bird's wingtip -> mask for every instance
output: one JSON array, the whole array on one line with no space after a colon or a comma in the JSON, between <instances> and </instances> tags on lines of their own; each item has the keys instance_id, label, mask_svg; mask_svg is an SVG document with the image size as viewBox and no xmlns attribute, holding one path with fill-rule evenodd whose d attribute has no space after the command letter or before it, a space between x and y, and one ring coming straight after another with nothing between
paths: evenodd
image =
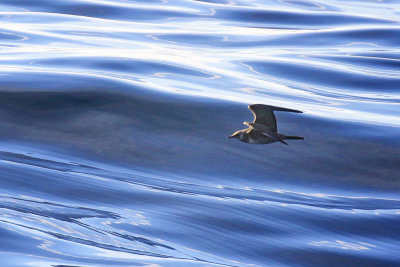
<instances>
[{"instance_id":1,"label":"bird's wingtip","mask_svg":"<svg viewBox=\"0 0 400 267\"><path fill-rule=\"evenodd\" d=\"M247 106L249 107L247 108L252 109L253 107L260 106L267 106L263 104L251 104Z\"/></svg>"},{"instance_id":2,"label":"bird's wingtip","mask_svg":"<svg viewBox=\"0 0 400 267\"><path fill-rule=\"evenodd\" d=\"M258 109L260 108L267 109L275 111L284 111L298 113L302 113L304 112L299 110L287 108L276 106L261 104L251 104L247 107L251 110Z\"/></svg>"}]
</instances>

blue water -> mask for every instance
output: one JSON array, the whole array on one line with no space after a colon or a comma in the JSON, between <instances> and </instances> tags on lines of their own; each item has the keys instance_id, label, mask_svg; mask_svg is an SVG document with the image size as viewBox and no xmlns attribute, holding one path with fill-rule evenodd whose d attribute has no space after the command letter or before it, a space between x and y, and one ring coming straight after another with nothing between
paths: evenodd
<instances>
[{"instance_id":1,"label":"blue water","mask_svg":"<svg viewBox=\"0 0 400 267\"><path fill-rule=\"evenodd\" d=\"M400 266L400 2L393 0L360 1L336 0L179 0L34 0L1 0L0 5L0 266L310 266ZM276 112L279 132L289 135L305 136L305 140L289 140L290 144L250 145L225 137L244 127L241 122L252 120L247 104L259 103L301 110L303 114Z\"/></svg>"}]
</instances>

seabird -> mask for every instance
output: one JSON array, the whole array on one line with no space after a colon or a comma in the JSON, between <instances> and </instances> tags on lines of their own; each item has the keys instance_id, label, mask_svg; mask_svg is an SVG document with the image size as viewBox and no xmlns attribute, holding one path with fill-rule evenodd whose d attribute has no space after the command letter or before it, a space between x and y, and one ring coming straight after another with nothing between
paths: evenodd
<instances>
[{"instance_id":1,"label":"seabird","mask_svg":"<svg viewBox=\"0 0 400 267\"><path fill-rule=\"evenodd\" d=\"M278 141L284 144L289 145L283 140L294 139L304 139L303 137L295 136L287 136L283 134L278 133L276 119L273 111L282 111L299 113L303 113L303 112L296 110L272 106L260 104L255 104L247 106L252 112L254 116L254 122L244 122L249 128L237 131L227 138L235 138L240 140L240 141L252 144L266 144L276 142Z\"/></svg>"}]
</instances>

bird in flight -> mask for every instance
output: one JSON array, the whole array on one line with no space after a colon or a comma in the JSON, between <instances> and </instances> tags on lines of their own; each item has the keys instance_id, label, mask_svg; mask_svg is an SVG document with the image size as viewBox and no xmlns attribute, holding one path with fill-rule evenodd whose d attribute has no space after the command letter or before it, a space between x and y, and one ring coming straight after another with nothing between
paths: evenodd
<instances>
[{"instance_id":1,"label":"bird in flight","mask_svg":"<svg viewBox=\"0 0 400 267\"><path fill-rule=\"evenodd\" d=\"M278 133L277 126L276 118L273 111L282 111L299 113L303 113L303 112L296 110L272 106L260 104L255 104L247 106L254 115L254 122L244 122L249 128L237 131L227 138L235 138L243 142L254 144L267 144L279 141L280 142L286 145L288 145L284 140L297 139L304 139L303 137L295 136L287 136L283 134Z\"/></svg>"}]
</instances>

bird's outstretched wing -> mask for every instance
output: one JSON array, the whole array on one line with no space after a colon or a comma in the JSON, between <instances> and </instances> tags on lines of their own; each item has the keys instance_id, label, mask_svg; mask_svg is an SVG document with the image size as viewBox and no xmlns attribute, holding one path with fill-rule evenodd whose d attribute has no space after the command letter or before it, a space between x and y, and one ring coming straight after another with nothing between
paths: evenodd
<instances>
[{"instance_id":1,"label":"bird's outstretched wing","mask_svg":"<svg viewBox=\"0 0 400 267\"><path fill-rule=\"evenodd\" d=\"M248 107L252 112L254 115L254 119L253 123L264 125L270 127L272 130L277 131L277 124L275 116L273 112L274 111L284 111L289 112L302 113L301 111L290 109L272 106L260 104L252 104L254 105L249 105Z\"/></svg>"}]
</instances>

